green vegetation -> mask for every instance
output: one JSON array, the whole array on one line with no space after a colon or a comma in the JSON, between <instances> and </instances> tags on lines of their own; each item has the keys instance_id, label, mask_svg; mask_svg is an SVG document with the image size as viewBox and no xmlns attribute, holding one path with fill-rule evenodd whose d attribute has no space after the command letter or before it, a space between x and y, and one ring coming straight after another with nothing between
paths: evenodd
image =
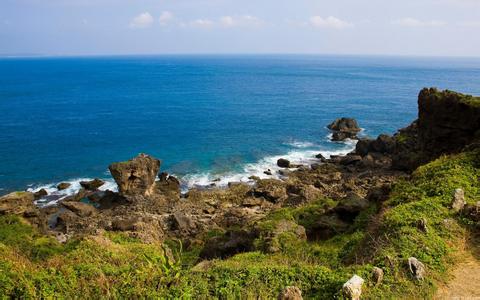
<instances>
[{"instance_id":1,"label":"green vegetation","mask_svg":"<svg viewBox=\"0 0 480 300\"><path fill-rule=\"evenodd\" d=\"M19 218L10 216L0 216L0 296L21 298L73 298L81 296L87 298L192 298L199 299L272 298L286 285L298 285L306 298L327 299L340 295L341 285L355 273L366 279L363 295L366 299L391 298L430 298L437 283L448 271L454 261L455 253L469 229L468 222L448 208L455 188L464 188L467 202L474 203L480 199L480 151L441 158L416 170L410 180L400 181L394 188L389 200L380 207L374 205L361 213L347 232L325 241L306 241L289 234L279 236L280 251L271 254L258 251L239 254L224 260L214 260L203 271L191 270L198 260L199 246L183 250L180 241L166 241L164 245L146 244L122 234L110 232L61 245L53 238L42 236ZM321 199L302 207L278 209L257 224L262 230L274 230L279 223L286 220L310 229L317 218L336 205L331 199ZM425 281L417 282L409 274L406 261L411 255L417 258L428 268ZM385 281L377 287L371 283L371 270L374 265L385 270ZM428 228L427 232L418 227L419 220L424 220ZM222 234L222 231L211 231L205 238Z\"/></svg>"}]
</instances>

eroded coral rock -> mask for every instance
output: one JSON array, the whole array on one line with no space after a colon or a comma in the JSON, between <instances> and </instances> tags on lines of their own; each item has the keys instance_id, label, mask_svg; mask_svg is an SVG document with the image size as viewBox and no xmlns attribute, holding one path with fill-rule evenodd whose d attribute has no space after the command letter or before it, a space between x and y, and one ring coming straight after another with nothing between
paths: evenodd
<instances>
[{"instance_id":1,"label":"eroded coral rock","mask_svg":"<svg viewBox=\"0 0 480 300\"><path fill-rule=\"evenodd\" d=\"M151 195L154 190L155 179L160 168L160 160L157 159L145 154L141 154L129 161L114 163L109 166L110 171L119 188L120 193L124 195Z\"/></svg>"}]
</instances>

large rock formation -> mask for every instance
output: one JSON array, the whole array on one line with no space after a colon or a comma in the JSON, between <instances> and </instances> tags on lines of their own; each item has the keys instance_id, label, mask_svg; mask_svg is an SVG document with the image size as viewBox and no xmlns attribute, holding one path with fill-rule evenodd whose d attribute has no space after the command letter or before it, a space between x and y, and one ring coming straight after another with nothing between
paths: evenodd
<instances>
[{"instance_id":1,"label":"large rock formation","mask_svg":"<svg viewBox=\"0 0 480 300\"><path fill-rule=\"evenodd\" d=\"M344 140L348 138L352 139L356 139L357 133L361 131L356 120L351 118L341 118L336 120L327 126L327 128L333 131L332 140L335 141L339 141Z\"/></svg>"},{"instance_id":2,"label":"large rock formation","mask_svg":"<svg viewBox=\"0 0 480 300\"><path fill-rule=\"evenodd\" d=\"M128 161L122 162L114 163L109 166L110 171L119 188L119 192L124 195L151 195L154 191L154 186L156 177L160 168L161 161L145 154L139 154L138 156Z\"/></svg>"},{"instance_id":3,"label":"large rock formation","mask_svg":"<svg viewBox=\"0 0 480 300\"><path fill-rule=\"evenodd\" d=\"M470 144L476 140L480 142L480 98L453 92L448 90L440 91L434 88L429 89L425 88L420 93L418 99L419 116L418 121L418 138L420 150L430 157L435 158L442 154L455 152Z\"/></svg>"}]
</instances>

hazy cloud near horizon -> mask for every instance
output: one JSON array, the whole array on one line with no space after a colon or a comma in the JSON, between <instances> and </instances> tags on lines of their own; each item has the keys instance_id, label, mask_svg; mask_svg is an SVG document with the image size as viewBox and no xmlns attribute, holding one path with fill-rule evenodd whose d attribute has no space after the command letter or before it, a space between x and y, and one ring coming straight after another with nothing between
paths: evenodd
<instances>
[{"instance_id":1,"label":"hazy cloud near horizon","mask_svg":"<svg viewBox=\"0 0 480 300\"><path fill-rule=\"evenodd\" d=\"M480 0L406 0L402 1L360 0L315 1L311 0L283 0L245 1L223 0L141 0L137 1L127 0L1 0L0 5L0 54L36 54L59 55L195 53L311 53L461 56L480 56Z\"/></svg>"}]
</instances>

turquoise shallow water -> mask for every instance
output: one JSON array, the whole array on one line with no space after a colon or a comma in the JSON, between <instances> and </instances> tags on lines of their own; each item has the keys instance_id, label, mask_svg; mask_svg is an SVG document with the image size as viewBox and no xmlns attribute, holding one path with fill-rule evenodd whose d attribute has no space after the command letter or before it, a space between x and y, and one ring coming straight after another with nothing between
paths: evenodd
<instances>
[{"instance_id":1,"label":"turquoise shallow water","mask_svg":"<svg viewBox=\"0 0 480 300\"><path fill-rule=\"evenodd\" d=\"M260 174L280 156L299 161L307 160L320 151L329 152L347 151L353 146L328 142L326 125L337 117L347 116L356 118L364 130L363 134L374 136L380 133L393 133L396 129L407 125L416 118L416 98L420 88L434 86L480 95L480 59L320 56L265 56L153 56L131 57L15 58L0 58L0 193L51 184L66 180L77 182L79 178L109 178L107 167L110 162L128 159L143 151L162 159L162 169L183 177L185 185L207 184L216 178L222 178L221 183L245 179L248 174Z\"/></svg>"}]
</instances>

